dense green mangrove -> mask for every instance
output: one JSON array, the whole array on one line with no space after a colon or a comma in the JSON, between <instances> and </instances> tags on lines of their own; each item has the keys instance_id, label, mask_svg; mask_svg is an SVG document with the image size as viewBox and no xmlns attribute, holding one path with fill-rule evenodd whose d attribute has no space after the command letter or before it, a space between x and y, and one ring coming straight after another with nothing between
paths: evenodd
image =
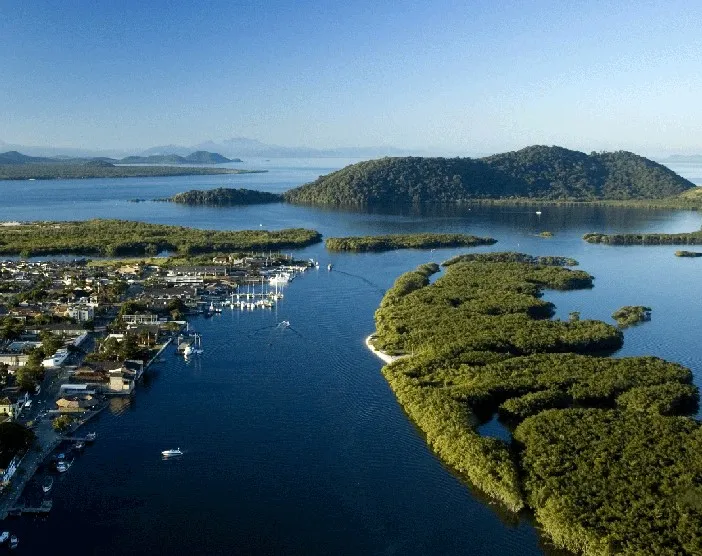
<instances>
[{"instance_id":1,"label":"dense green mangrove","mask_svg":"<svg viewBox=\"0 0 702 556\"><path fill-rule=\"evenodd\" d=\"M620 327L624 327L650 320L651 312L652 308L644 306L623 306L617 310L612 314L612 318L617 321Z\"/></svg>"},{"instance_id":2,"label":"dense green mangrove","mask_svg":"<svg viewBox=\"0 0 702 556\"><path fill-rule=\"evenodd\" d=\"M376 236L369 236L328 238L325 243L327 249L334 251L352 251L361 252L370 251L377 252L400 249L420 249L454 247L472 247L484 245L492 245L498 241L495 239L464 234L418 233L416 234L395 234Z\"/></svg>"},{"instance_id":3,"label":"dense green mangrove","mask_svg":"<svg viewBox=\"0 0 702 556\"><path fill-rule=\"evenodd\" d=\"M162 251L169 251L184 255L203 253L242 251L260 249L301 248L321 241L321 235L314 230L300 229L289 229L277 231L254 230L232 231L206 230L177 226L163 225L132 221L95 219L86 221L60 222L35 222L0 226L0 255L20 255L24 257L32 256L69 254L107 256L154 255Z\"/></svg>"},{"instance_id":4,"label":"dense green mangrove","mask_svg":"<svg viewBox=\"0 0 702 556\"><path fill-rule=\"evenodd\" d=\"M555 306L541 298L545 288L572 289L592 287L592 277L585 272L566 268L561 263L575 261L559 258L544 259L521 254L489 253L460 256L444 264L445 273L432 282L440 267L430 263L400 276L385 295L376 313L375 348L400 357L382 371L407 414L423 430L430 448L477 487L515 512L529 506L557 546L588 554L633 553L679 554L698 553L702 542L702 506L686 502L702 493L702 436L698 422L686 416L696 412L699 396L688 368L653 357L610 358L603 355L622 346L623 336L619 328L594 320L551 321ZM496 416L515 433L512 443L479 434L478 425Z\"/></svg>"},{"instance_id":5,"label":"dense green mangrove","mask_svg":"<svg viewBox=\"0 0 702 556\"><path fill-rule=\"evenodd\" d=\"M612 234L592 233L584 234L583 239L589 243L598 243L612 245L697 245L702 244L702 231L696 231L671 234L659 233L631 234Z\"/></svg>"}]
</instances>

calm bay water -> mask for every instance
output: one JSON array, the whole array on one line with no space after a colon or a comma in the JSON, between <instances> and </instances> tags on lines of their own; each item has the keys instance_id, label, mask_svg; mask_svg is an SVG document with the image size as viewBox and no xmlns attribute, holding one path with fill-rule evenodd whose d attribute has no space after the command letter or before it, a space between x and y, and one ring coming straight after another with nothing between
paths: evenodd
<instances>
[{"instance_id":1,"label":"calm bay water","mask_svg":"<svg viewBox=\"0 0 702 556\"><path fill-rule=\"evenodd\" d=\"M402 251L379 254L328 254L320 244L297 252L296 256L334 263L334 271L313 270L293 281L277 309L250 313L230 312L191 323L203 336L204 355L187 362L167 351L165 363L157 364L131 401L119 400L93 424L100 437L56 483L53 490L54 510L46 520L15 520L7 526L21 535L20 553L159 554L543 554L544 546L529 520L506 516L476 495L437 460L401 410L379 371L381 363L364 348L363 340L373 329L373 313L384 292L399 274L429 260L438 262L466 250ZM485 234L500 240L492 249L575 257L596 279L593 290L545 295L557 304L559 318L577 309L583 317L607 320L615 308L632 303L652 306L653 321L627 330L621 355L653 354L688 365L702 385L702 360L695 332L702 329L702 260L674 258L675 247L609 247L584 243L583 232L688 231L701 227L698 213L594 208L543 208L539 217L533 208L475 208L447 216L340 212L282 205L219 209L183 207L166 203L128 203L128 199L164 197L192 188L243 187L280 192L352 161L332 160L251 161L237 167L269 167L268 174L145 179L0 182L3 198L0 220L119 218L221 229L311 227L328 236L429 231ZM162 461L159 451L180 446L186 454L176 461ZM292 329L279 330L275 324L289 319ZM550 239L535 237L543 229L556 234Z\"/></svg>"}]
</instances>

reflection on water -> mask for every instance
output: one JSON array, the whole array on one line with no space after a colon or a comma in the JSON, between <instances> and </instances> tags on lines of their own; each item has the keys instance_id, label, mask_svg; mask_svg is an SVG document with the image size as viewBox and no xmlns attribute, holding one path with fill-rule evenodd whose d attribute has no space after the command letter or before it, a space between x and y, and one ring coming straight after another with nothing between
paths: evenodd
<instances>
[{"instance_id":1,"label":"reflection on water","mask_svg":"<svg viewBox=\"0 0 702 556\"><path fill-rule=\"evenodd\" d=\"M118 416L124 413L128 409L132 406L134 399L130 396L120 396L118 397L111 397L109 401L108 409L112 415Z\"/></svg>"}]
</instances>

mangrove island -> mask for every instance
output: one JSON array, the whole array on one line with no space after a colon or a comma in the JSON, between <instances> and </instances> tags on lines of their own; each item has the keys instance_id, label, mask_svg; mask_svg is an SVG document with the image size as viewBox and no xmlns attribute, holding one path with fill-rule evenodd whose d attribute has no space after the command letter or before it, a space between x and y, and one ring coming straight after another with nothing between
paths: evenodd
<instances>
[{"instance_id":1,"label":"mangrove island","mask_svg":"<svg viewBox=\"0 0 702 556\"><path fill-rule=\"evenodd\" d=\"M622 347L623 335L618 328L596 320L551 320L555 306L541 297L545 288L568 290L593 287L590 274L558 265L558 259L541 259L520 254L490 253L457 256L433 284L429 280L441 267L429 263L400 276L384 296L375 315L376 333L368 340L390 362L382 371L403 408L426 436L426 440L439 457L485 493L513 511L529 507L545 532L557 546L588 554L699 553L702 546L702 510L698 502L702 494L702 426L689 415L696 411L698 396L689 368L654 357L609 358L602 355ZM512 442L481 435L477 427L496 416L512 434Z\"/></svg>"},{"instance_id":2,"label":"mangrove island","mask_svg":"<svg viewBox=\"0 0 702 556\"><path fill-rule=\"evenodd\" d=\"M480 237L464 234L453 234L421 233L419 234L396 234L376 236L343 237L339 238L328 238L325 243L327 249L333 251L350 251L363 252L368 251L379 252L400 249L423 249L453 247L472 247L484 245L491 245L497 242L496 238Z\"/></svg>"}]
</instances>

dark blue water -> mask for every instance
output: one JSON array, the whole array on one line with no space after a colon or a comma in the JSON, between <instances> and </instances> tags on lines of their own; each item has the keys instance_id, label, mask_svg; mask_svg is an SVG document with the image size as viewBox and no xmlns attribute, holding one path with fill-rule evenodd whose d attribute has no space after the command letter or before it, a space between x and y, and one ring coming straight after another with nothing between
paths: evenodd
<instances>
[{"instance_id":1,"label":"dark blue water","mask_svg":"<svg viewBox=\"0 0 702 556\"><path fill-rule=\"evenodd\" d=\"M21 535L20 553L163 554L543 554L544 546L529 520L506 516L460 481L437 460L402 411L380 373L381 363L363 347L363 340L373 329L373 313L383 293L399 274L429 260L439 262L463 250L402 251L379 254L328 254L320 244L296 253L334 263L335 271L313 270L292 282L277 309L248 313L230 312L191 323L202 334L205 353L187 363L169 351L131 401L119 400L93 424L100 437L53 488L54 512L45 520L22 520L6 524ZM702 360L693 331L702 329L702 260L674 258L675 247L608 247L583 243L581 234L591 231L685 231L699 228L701 217L695 213L592 208L543 208L541 217L531 208L477 209L447 216L358 214L280 205L223 209L191 208L162 203L127 203L127 199L165 196L194 187L238 186L280 191L329 171L306 161L288 163L261 175L130 180L75 180L6 184L0 220L122 218L223 229L312 227L327 236L423 231L460 231L495 237L500 242L489 249L573 256L596 278L594 290L548 294L562 318L575 309L585 318L607 319L622 304L643 304L653 307L652 321L625 331L625 346L618 355L653 354L690 366L702 385ZM159 451L180 446L186 454L178 460L162 461ZM276 329L275 324L289 319L292 329ZM552 239L536 237L543 229L555 233Z\"/></svg>"}]
</instances>

